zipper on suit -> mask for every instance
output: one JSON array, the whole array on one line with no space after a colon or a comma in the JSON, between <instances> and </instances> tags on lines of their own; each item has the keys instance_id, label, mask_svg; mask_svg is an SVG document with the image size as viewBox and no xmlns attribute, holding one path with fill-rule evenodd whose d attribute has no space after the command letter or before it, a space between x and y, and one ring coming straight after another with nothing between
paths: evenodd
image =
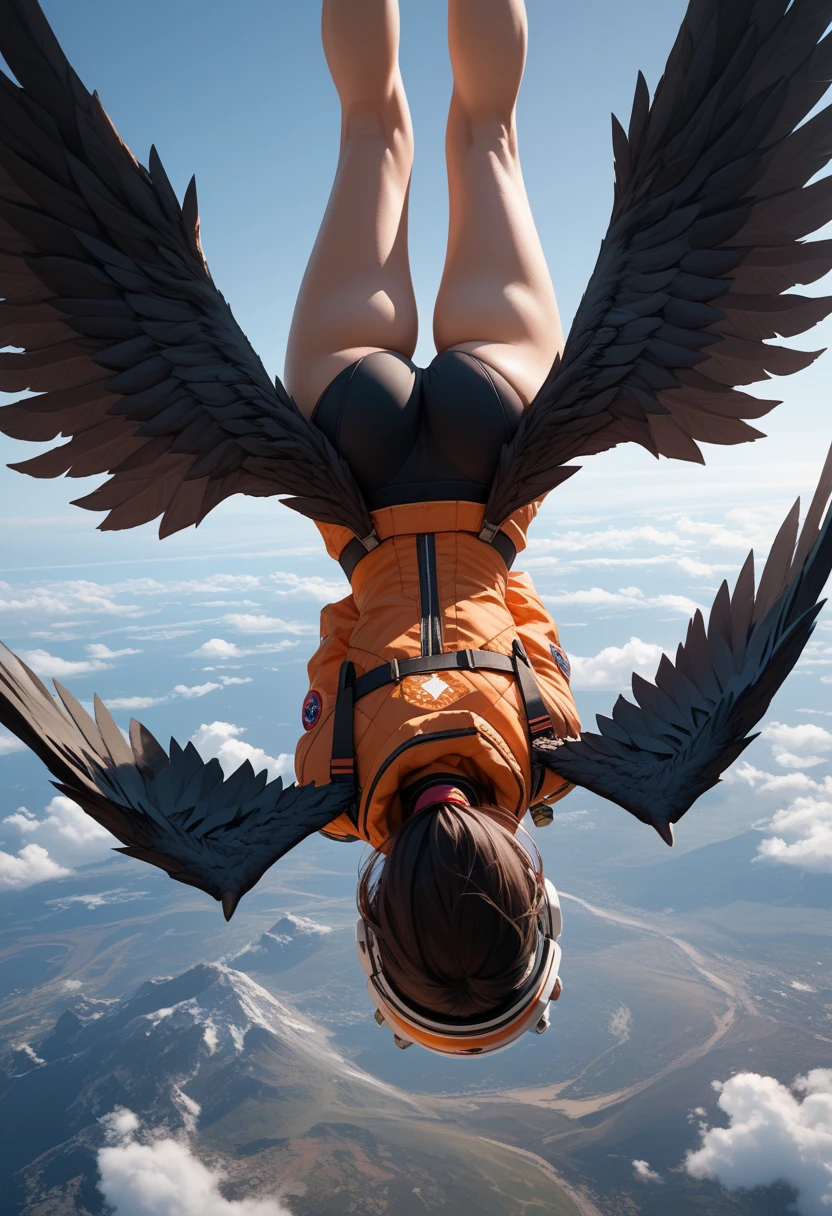
<instances>
[{"instance_id":1,"label":"zipper on suit","mask_svg":"<svg viewBox=\"0 0 832 1216\"><path fill-rule=\"evenodd\" d=\"M443 650L440 607L438 588L435 534L420 534L416 536L417 554L417 564L420 590L421 634L421 653L423 657L441 654Z\"/></svg>"}]
</instances>

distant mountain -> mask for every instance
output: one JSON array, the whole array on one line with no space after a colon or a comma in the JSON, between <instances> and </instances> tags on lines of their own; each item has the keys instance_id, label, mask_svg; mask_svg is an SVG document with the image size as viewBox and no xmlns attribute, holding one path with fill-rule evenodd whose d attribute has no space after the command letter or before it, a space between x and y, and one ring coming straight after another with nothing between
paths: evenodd
<instances>
[{"instance_id":1,"label":"distant mountain","mask_svg":"<svg viewBox=\"0 0 832 1216\"><path fill-rule=\"evenodd\" d=\"M289 969L311 957L327 945L334 931L331 927L320 924L304 917L286 914L258 938L229 960L234 968L248 974L255 973L274 975Z\"/></svg>"},{"instance_id":2,"label":"distant mountain","mask_svg":"<svg viewBox=\"0 0 832 1216\"><path fill-rule=\"evenodd\" d=\"M778 906L802 906L832 910L832 880L828 874L812 874L799 868L755 859L761 839L760 832L750 831L727 840L705 846L657 864L615 869L610 867L604 875L604 890L632 906L652 910L672 909L679 912L722 907L738 901L745 901Z\"/></svg>"},{"instance_id":3,"label":"distant mountain","mask_svg":"<svg viewBox=\"0 0 832 1216\"><path fill-rule=\"evenodd\" d=\"M507 1216L524 1206L566 1216L577 1216L577 1209L534 1163L444 1123L426 1104L372 1078L332 1050L325 1035L239 970L217 964L199 965L178 976L144 983L131 997L116 1001L81 1001L63 1013L48 1036L35 1044L21 1044L0 1062L0 1211L9 1216L94 1216L105 1209L97 1184L96 1156L107 1135L101 1120L119 1107L134 1112L146 1129L180 1137L194 1152L223 1167L235 1198L256 1191L276 1196L290 1180L292 1197L281 1200L296 1216L332 1216L355 1211L383 1211L394 1216L420 1216L425 1210Z\"/></svg>"}]
</instances>

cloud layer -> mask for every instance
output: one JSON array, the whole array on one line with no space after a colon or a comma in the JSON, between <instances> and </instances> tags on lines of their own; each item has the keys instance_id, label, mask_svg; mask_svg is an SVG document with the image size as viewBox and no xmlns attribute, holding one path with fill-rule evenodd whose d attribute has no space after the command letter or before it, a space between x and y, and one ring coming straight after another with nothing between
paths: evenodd
<instances>
[{"instance_id":1,"label":"cloud layer","mask_svg":"<svg viewBox=\"0 0 832 1216\"><path fill-rule=\"evenodd\" d=\"M254 747L241 739L246 729L220 720L207 724L202 724L190 740L204 759L217 758L228 776L248 759L257 773L267 768L271 779L279 776L291 780L293 776L293 755L286 753L271 758L263 749Z\"/></svg>"},{"instance_id":2,"label":"cloud layer","mask_svg":"<svg viewBox=\"0 0 832 1216\"><path fill-rule=\"evenodd\" d=\"M105 1126L109 1143L98 1151L97 1161L100 1178L98 1187L117 1216L292 1216L275 1198L227 1200L219 1190L225 1175L222 1170L212 1170L196 1157L185 1142L169 1138L159 1138L143 1143L135 1138L141 1127L137 1115L120 1107L101 1121Z\"/></svg>"},{"instance_id":3,"label":"cloud layer","mask_svg":"<svg viewBox=\"0 0 832 1216\"><path fill-rule=\"evenodd\" d=\"M105 859L119 842L68 798L56 795L48 804L42 816L37 816L23 806L0 821L4 843L8 842L7 830L13 831L25 842L15 854L0 850L0 890L19 890L46 881L68 876L74 867Z\"/></svg>"},{"instance_id":4,"label":"cloud layer","mask_svg":"<svg viewBox=\"0 0 832 1216\"><path fill-rule=\"evenodd\" d=\"M832 873L832 800L810 796L796 798L789 807L776 812L766 826L766 831L772 834L759 845L758 855L760 859L791 865L815 873Z\"/></svg>"},{"instance_id":5,"label":"cloud layer","mask_svg":"<svg viewBox=\"0 0 832 1216\"><path fill-rule=\"evenodd\" d=\"M636 672L651 680L658 666L663 651L661 646L643 641L637 637L633 637L622 647L608 646L591 658L570 654L572 669L572 686L576 689L603 689L624 690L630 687L632 673Z\"/></svg>"},{"instance_id":6,"label":"cloud layer","mask_svg":"<svg viewBox=\"0 0 832 1216\"><path fill-rule=\"evenodd\" d=\"M832 733L813 722L791 726L775 721L766 725L762 732L762 736L770 745L775 762L783 767L796 769L816 766L825 762L832 751Z\"/></svg>"},{"instance_id":7,"label":"cloud layer","mask_svg":"<svg viewBox=\"0 0 832 1216\"><path fill-rule=\"evenodd\" d=\"M828 1216L832 1202L832 1070L819 1069L796 1079L790 1089L771 1077L752 1073L739 1073L726 1082L714 1082L720 1108L730 1121L728 1128L702 1128L700 1148L686 1156L685 1169L695 1178L713 1178L729 1189L762 1187L784 1180L798 1191L797 1211L803 1216Z\"/></svg>"},{"instance_id":8,"label":"cloud layer","mask_svg":"<svg viewBox=\"0 0 832 1216\"><path fill-rule=\"evenodd\" d=\"M0 851L0 891L20 890L44 881L52 880L70 875L71 871L61 866L50 857L46 849L39 845L29 844L20 849L16 856Z\"/></svg>"}]
</instances>

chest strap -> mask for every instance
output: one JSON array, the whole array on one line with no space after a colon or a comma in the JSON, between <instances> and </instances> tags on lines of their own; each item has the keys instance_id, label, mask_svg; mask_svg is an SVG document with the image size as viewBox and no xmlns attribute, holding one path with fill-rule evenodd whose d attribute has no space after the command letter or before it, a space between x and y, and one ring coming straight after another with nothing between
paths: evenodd
<instances>
[{"instance_id":1,"label":"chest strap","mask_svg":"<svg viewBox=\"0 0 832 1216\"><path fill-rule=\"evenodd\" d=\"M392 683L398 683L407 676L439 673L457 670L468 671L490 671L514 674L514 662L511 657L494 652L471 649L400 660L393 660L374 669L357 679L355 683L354 696L356 701L380 688Z\"/></svg>"},{"instance_id":2,"label":"chest strap","mask_svg":"<svg viewBox=\"0 0 832 1216\"><path fill-rule=\"evenodd\" d=\"M338 561L347 579L351 581L352 576L356 568L361 561L370 551L360 539L354 537L339 554ZM490 541L486 542L496 549L505 562L507 569L511 569L517 555L517 548L506 533L498 530Z\"/></svg>"},{"instance_id":3,"label":"chest strap","mask_svg":"<svg viewBox=\"0 0 832 1216\"><path fill-rule=\"evenodd\" d=\"M532 665L520 641L515 639L511 656L489 651L471 649L409 659L393 660L374 669L356 679L354 665L347 660L341 666L334 718L330 776L332 781L355 780L354 730L353 711L357 701L380 688L399 682L407 676L455 671L489 671L512 674L517 680L525 712L532 764L532 798L536 798L545 777L545 767L535 759L534 742L544 737L554 737L550 716L540 692Z\"/></svg>"}]
</instances>

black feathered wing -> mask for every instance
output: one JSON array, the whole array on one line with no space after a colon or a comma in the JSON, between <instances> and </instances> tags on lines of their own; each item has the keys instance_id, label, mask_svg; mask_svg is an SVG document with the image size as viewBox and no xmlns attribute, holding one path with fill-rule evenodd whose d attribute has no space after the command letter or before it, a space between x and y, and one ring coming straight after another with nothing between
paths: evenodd
<instances>
[{"instance_id":1,"label":"black feathered wing","mask_svg":"<svg viewBox=\"0 0 832 1216\"><path fill-rule=\"evenodd\" d=\"M0 721L39 756L56 779L55 786L124 844L119 851L157 866L179 881L199 888L221 901L228 920L241 898L283 854L350 808L356 795L352 782L285 787L279 778L269 782L266 771L256 774L247 760L226 780L216 758L205 763L191 742L183 749L172 739L169 756L145 727L131 720L129 746L102 702L96 696L94 721L69 692L56 683L60 704L22 661L0 644Z\"/></svg>"},{"instance_id":2,"label":"black feathered wing","mask_svg":"<svg viewBox=\"0 0 832 1216\"><path fill-rule=\"evenodd\" d=\"M585 733L576 741L541 741L534 746L538 757L562 777L620 805L646 824L653 825L668 845L673 843L672 825L680 819L701 794L712 788L755 736L750 734L799 658L812 633L823 602L819 599L832 570L832 507L826 510L832 491L832 449L798 540L799 500L785 520L771 550L756 592L753 553L749 554L732 594L723 582L712 607L707 627L700 611L690 620L686 641L678 647L675 663L663 655L652 684L635 674L631 682L636 705L620 696L610 718L598 716L599 733Z\"/></svg>"},{"instance_id":3,"label":"black feathered wing","mask_svg":"<svg viewBox=\"0 0 832 1216\"><path fill-rule=\"evenodd\" d=\"M577 470L564 463L632 440L657 455L702 462L699 443L737 444L760 436L745 420L765 415L778 402L760 401L736 388L805 368L817 355L767 344L766 339L795 336L811 328L832 310L832 300L781 293L815 281L832 268L832 241L805 242L801 239L832 219L832 176L806 186L832 156L832 106L798 127L825 93L832 78L832 37L824 36L832 18L832 0L692 0L653 102L640 75L628 133L614 120L616 187L611 224L563 352L503 454L486 509L486 539L516 509L542 496Z\"/></svg>"},{"instance_id":4,"label":"black feathered wing","mask_svg":"<svg viewBox=\"0 0 832 1216\"><path fill-rule=\"evenodd\" d=\"M321 432L302 416L278 380L273 384L211 278L200 245L196 192L192 182L180 207L154 148L146 170L124 145L95 94L90 96L66 59L36 0L0 0L0 51L19 83L0 74L0 346L22 347L22 353L0 353L0 392L34 391L40 395L0 409L0 429L16 438L42 441L70 435L71 441L14 467L37 477L113 475L104 485L77 502L85 508L108 511L103 529L129 528L161 516L160 536L197 523L229 494L292 495L287 505L320 521L346 526L362 539L373 532L367 508L350 471Z\"/></svg>"}]
</instances>

